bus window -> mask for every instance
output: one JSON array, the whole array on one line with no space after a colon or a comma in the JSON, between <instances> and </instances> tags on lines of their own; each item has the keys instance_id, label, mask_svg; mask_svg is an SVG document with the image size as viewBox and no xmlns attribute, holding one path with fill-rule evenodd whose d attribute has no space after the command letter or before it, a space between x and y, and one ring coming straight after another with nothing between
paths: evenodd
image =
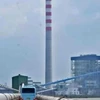
<instances>
[{"instance_id":1,"label":"bus window","mask_svg":"<svg viewBox=\"0 0 100 100\"><path fill-rule=\"evenodd\" d=\"M33 88L23 88L22 91L22 93L35 93L35 89Z\"/></svg>"}]
</instances>

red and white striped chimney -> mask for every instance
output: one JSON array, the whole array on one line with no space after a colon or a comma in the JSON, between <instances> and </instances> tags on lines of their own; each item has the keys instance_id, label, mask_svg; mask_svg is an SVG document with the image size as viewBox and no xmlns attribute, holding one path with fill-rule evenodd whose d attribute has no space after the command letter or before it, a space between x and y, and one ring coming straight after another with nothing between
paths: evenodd
<instances>
[{"instance_id":1,"label":"red and white striped chimney","mask_svg":"<svg viewBox=\"0 0 100 100\"><path fill-rule=\"evenodd\" d=\"M53 82L52 81L52 25L51 27L52 21L52 17L51 19L52 13L51 9L52 7L51 0L46 0L46 58L45 71L45 83Z\"/></svg>"}]
</instances>

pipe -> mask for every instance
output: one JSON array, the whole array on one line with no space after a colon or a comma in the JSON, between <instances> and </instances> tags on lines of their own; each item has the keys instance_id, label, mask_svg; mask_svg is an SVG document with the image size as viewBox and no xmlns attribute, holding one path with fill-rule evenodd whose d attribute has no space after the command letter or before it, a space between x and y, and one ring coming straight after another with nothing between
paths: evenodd
<instances>
[{"instance_id":1,"label":"pipe","mask_svg":"<svg viewBox=\"0 0 100 100\"><path fill-rule=\"evenodd\" d=\"M14 100L12 99L17 100L19 100L20 96L20 94L16 93L15 94L7 93L0 93L0 100Z\"/></svg>"},{"instance_id":2,"label":"pipe","mask_svg":"<svg viewBox=\"0 0 100 100\"><path fill-rule=\"evenodd\" d=\"M51 96L49 96L37 95L36 99L39 100L59 100L59 98Z\"/></svg>"}]
</instances>

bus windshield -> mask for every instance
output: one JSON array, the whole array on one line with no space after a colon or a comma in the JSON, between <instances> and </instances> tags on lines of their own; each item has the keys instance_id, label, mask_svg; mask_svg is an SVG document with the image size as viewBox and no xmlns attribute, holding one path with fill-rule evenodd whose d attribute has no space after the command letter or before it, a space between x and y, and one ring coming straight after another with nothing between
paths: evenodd
<instances>
[{"instance_id":1,"label":"bus windshield","mask_svg":"<svg viewBox=\"0 0 100 100\"><path fill-rule=\"evenodd\" d=\"M22 93L35 93L35 89L33 88L23 88L22 91Z\"/></svg>"}]
</instances>

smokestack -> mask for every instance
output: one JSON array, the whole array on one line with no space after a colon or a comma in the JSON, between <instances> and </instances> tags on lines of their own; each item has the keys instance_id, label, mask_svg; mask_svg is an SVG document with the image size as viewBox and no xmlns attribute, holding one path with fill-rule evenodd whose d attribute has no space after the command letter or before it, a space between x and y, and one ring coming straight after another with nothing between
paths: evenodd
<instances>
[{"instance_id":1,"label":"smokestack","mask_svg":"<svg viewBox=\"0 0 100 100\"><path fill-rule=\"evenodd\" d=\"M51 0L46 0L46 58L45 71L45 83L53 82L52 81L52 25L51 27L52 20L51 16L52 16L51 8L52 8Z\"/></svg>"}]
</instances>

